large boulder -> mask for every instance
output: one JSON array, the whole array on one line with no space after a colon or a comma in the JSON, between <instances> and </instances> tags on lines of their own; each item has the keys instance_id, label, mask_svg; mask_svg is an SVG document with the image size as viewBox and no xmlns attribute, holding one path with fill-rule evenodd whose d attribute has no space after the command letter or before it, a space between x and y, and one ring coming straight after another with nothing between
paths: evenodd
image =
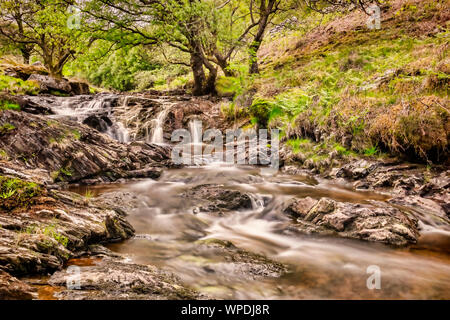
<instances>
[{"instance_id":1,"label":"large boulder","mask_svg":"<svg viewBox=\"0 0 450 320\"><path fill-rule=\"evenodd\" d=\"M86 95L90 94L90 88L88 84L80 81L69 81L69 85L71 86L71 93L74 95Z\"/></svg>"},{"instance_id":2,"label":"large boulder","mask_svg":"<svg viewBox=\"0 0 450 320\"><path fill-rule=\"evenodd\" d=\"M33 80L39 83L41 93L49 93L58 92L68 94L72 93L72 88L68 80L64 79L58 79L49 75L32 74L27 80Z\"/></svg>"},{"instance_id":3,"label":"large boulder","mask_svg":"<svg viewBox=\"0 0 450 320\"><path fill-rule=\"evenodd\" d=\"M316 200L309 198L304 199L296 199L283 211L286 213L297 218L298 225L298 229L307 233L316 233L330 235L338 235L344 237L384 243L399 246L416 243L419 236L418 227L418 221L413 215L408 215L400 210L382 202L373 202L373 204L360 204L341 202L337 202L328 198L323 198Z\"/></svg>"}]
</instances>

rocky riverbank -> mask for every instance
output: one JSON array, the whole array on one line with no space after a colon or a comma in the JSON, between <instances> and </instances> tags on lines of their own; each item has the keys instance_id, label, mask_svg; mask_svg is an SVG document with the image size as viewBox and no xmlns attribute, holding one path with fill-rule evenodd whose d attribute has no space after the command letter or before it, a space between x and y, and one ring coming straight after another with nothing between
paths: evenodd
<instances>
[{"instance_id":1,"label":"rocky riverbank","mask_svg":"<svg viewBox=\"0 0 450 320\"><path fill-rule=\"evenodd\" d=\"M65 118L49 117L55 104L52 97L47 107L44 103L18 111L5 110L0 112L0 181L1 185L0 228L0 298L32 299L37 297L35 288L41 285L34 280L24 282L16 278L32 274L52 274L45 284L58 289L57 297L61 299L198 299L209 298L186 285L177 277L156 267L131 263L122 256L91 245L125 240L135 236L134 228L127 220L127 213L139 206L138 201L129 195L109 193L94 199L92 194L79 195L62 189L73 184L92 185L143 179L159 179L165 171L178 167L171 162L171 147L136 141L122 143L94 129L95 123L91 121L85 124ZM370 199L357 201L335 200L326 195L310 197L306 194L295 194L279 211L291 220L287 232L356 239L396 246L409 246L423 240L423 233L435 227L450 232L450 171L444 167L429 168L425 166L389 159L380 160L367 158L348 162L342 161L324 171L322 166L306 165L284 148L282 154L283 174L302 174L313 179L324 179L358 192L374 191L384 195L386 199ZM225 188L219 178L210 184L200 184L178 195L195 214L204 213L218 218L254 208L256 202L263 206L271 202L270 198L258 199L252 192ZM279 277L286 273L287 267L262 256L249 253L226 242L196 243L202 251L215 250L232 262L231 267L237 278L252 279L257 276L268 277ZM207 129L215 124L226 128L227 122L221 118L219 106L210 101L177 97L170 100L170 109L160 125L168 132L173 129L186 128L193 119L202 119ZM114 116L126 118L132 112L135 119L127 124L135 129L135 138L146 138L146 125L162 112L165 104L152 98L140 96L128 99L126 104L115 103L112 109L117 108ZM66 290L67 275L63 269L71 259L88 256L99 258L93 265L83 265L84 282L80 291ZM208 271L215 268L208 265Z\"/></svg>"}]
</instances>

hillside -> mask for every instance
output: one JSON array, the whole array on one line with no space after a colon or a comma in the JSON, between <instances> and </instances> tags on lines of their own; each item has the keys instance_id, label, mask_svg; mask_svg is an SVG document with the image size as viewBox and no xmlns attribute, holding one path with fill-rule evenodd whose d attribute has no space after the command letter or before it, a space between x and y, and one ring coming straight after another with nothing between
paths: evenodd
<instances>
[{"instance_id":1,"label":"hillside","mask_svg":"<svg viewBox=\"0 0 450 320\"><path fill-rule=\"evenodd\" d=\"M318 25L304 35L296 31L289 31L265 43L260 52L262 75L244 83L247 92L255 100L236 99L242 110L229 110L230 118L248 115L255 122L283 129L284 139L297 151L316 161L324 160L333 149L343 156L392 154L401 156L413 162L448 163L450 134L449 101L450 48L448 31L450 15L450 8L447 1L424 1L396 0L382 7L381 30L370 30L365 26L367 17L361 10L335 17L329 22ZM308 20L310 25L317 23L317 18Z\"/></svg>"}]
</instances>

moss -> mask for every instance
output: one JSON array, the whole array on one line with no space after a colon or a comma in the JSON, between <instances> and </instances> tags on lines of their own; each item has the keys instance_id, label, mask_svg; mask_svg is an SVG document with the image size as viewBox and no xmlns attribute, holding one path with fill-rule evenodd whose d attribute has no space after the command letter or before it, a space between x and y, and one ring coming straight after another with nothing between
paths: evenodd
<instances>
[{"instance_id":1,"label":"moss","mask_svg":"<svg viewBox=\"0 0 450 320\"><path fill-rule=\"evenodd\" d=\"M72 176L73 174L72 169L71 169L67 167L63 167L59 169L59 170L51 172L50 176L51 176L54 181L56 182L61 181L59 182L65 181L65 179Z\"/></svg>"},{"instance_id":2,"label":"moss","mask_svg":"<svg viewBox=\"0 0 450 320\"><path fill-rule=\"evenodd\" d=\"M24 207L26 208L34 204L35 198L41 195L43 191L40 186L33 182L29 182L25 181L15 178L11 178L3 176L0 176L0 197L2 200L0 203L0 208L10 211L11 210L18 207Z\"/></svg>"},{"instance_id":3,"label":"moss","mask_svg":"<svg viewBox=\"0 0 450 320\"><path fill-rule=\"evenodd\" d=\"M9 123L4 123L4 124L0 126L0 135L3 135L8 133L13 130L17 128L13 125Z\"/></svg>"},{"instance_id":4,"label":"moss","mask_svg":"<svg viewBox=\"0 0 450 320\"><path fill-rule=\"evenodd\" d=\"M9 160L9 157L6 151L2 149L0 149L0 160Z\"/></svg>"},{"instance_id":5,"label":"moss","mask_svg":"<svg viewBox=\"0 0 450 320\"><path fill-rule=\"evenodd\" d=\"M39 93L40 87L38 83L34 81L24 81L20 79L4 75L0 75L0 91L7 92L13 95L35 95Z\"/></svg>"},{"instance_id":6,"label":"moss","mask_svg":"<svg viewBox=\"0 0 450 320\"><path fill-rule=\"evenodd\" d=\"M73 137L75 138L73 139L79 140L81 139L81 135L80 131L76 130L74 130L71 132Z\"/></svg>"},{"instance_id":7,"label":"moss","mask_svg":"<svg viewBox=\"0 0 450 320\"><path fill-rule=\"evenodd\" d=\"M20 105L17 104L13 102L5 100L0 100L0 111L3 110L9 110L20 111Z\"/></svg>"}]
</instances>

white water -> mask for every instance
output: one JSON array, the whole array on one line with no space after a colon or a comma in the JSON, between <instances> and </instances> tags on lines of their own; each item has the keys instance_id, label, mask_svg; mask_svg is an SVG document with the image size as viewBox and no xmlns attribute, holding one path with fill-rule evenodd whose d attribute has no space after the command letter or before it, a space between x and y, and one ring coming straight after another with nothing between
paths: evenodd
<instances>
[{"instance_id":1,"label":"white water","mask_svg":"<svg viewBox=\"0 0 450 320\"><path fill-rule=\"evenodd\" d=\"M171 107L175 104L173 103L169 103L167 102L163 104L162 111L158 114L156 118L151 121L152 133L150 140L151 143L158 144L164 144L164 126L166 118L171 109Z\"/></svg>"},{"instance_id":2,"label":"white water","mask_svg":"<svg viewBox=\"0 0 450 320\"><path fill-rule=\"evenodd\" d=\"M175 273L186 283L198 290L216 298L253 299L365 299L391 298L397 299L449 298L450 280L450 260L446 253L430 252L420 247L409 249L394 249L384 245L332 237L300 234L292 231L293 222L282 213L282 209L292 196L330 197L336 200L365 203L372 200L383 201L385 196L374 193L352 191L324 181L313 181L309 177L280 175L271 177L261 176L257 168L241 168L212 165L204 167L166 171L159 181L148 180L125 186L123 190L134 194L143 205L131 213L129 219L139 236L123 243L111 245L111 249L127 255L133 262L158 266ZM232 259L227 260L220 251L200 249L195 245L198 239L217 239L230 241L238 247L289 264L289 272L281 278L260 278L250 279L240 270L247 270L247 264ZM252 209L217 216L196 210L199 200L180 197L181 193L196 186L211 183L220 185L224 188L252 193ZM380 266L382 274L382 290L369 290L366 286L367 268L372 265ZM440 237L449 237L444 233Z\"/></svg>"}]
</instances>

